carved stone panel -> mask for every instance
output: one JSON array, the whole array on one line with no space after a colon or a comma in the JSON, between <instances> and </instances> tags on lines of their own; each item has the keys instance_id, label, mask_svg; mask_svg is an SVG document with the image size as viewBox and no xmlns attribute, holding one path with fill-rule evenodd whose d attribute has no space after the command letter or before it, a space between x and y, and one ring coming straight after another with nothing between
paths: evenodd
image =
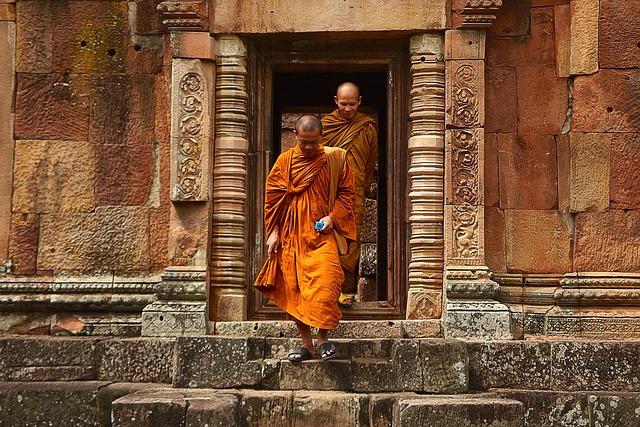
<instances>
[{"instance_id":1,"label":"carved stone panel","mask_svg":"<svg viewBox=\"0 0 640 427\"><path fill-rule=\"evenodd\" d=\"M446 122L447 128L470 128L483 126L484 122L484 68L482 60L454 60L446 62L446 103L447 107Z\"/></svg>"},{"instance_id":2,"label":"carved stone panel","mask_svg":"<svg viewBox=\"0 0 640 427\"><path fill-rule=\"evenodd\" d=\"M210 151L210 141L212 126L211 98L213 94L213 86L215 71L212 64L195 59L174 59L172 69L171 142L172 153L171 164L171 200L175 202L184 201L205 201L210 199L210 176L208 172L211 168Z\"/></svg>"}]
</instances>

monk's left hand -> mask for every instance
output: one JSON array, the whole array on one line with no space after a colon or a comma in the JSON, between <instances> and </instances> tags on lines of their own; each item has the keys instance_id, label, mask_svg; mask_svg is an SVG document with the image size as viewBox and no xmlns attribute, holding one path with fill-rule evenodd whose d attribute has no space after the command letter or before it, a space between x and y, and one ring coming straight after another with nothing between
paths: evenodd
<instances>
[{"instance_id":1,"label":"monk's left hand","mask_svg":"<svg viewBox=\"0 0 640 427\"><path fill-rule=\"evenodd\" d=\"M319 231L323 233L328 233L332 231L334 227L333 221L330 216L326 216L320 219L324 224L324 226Z\"/></svg>"}]
</instances>

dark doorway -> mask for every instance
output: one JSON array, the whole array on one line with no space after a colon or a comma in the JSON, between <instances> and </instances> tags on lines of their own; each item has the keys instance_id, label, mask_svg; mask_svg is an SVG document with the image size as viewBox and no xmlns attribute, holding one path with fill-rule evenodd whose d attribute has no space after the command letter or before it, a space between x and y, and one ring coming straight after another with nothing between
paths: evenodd
<instances>
[{"instance_id":1,"label":"dark doorway","mask_svg":"<svg viewBox=\"0 0 640 427\"><path fill-rule=\"evenodd\" d=\"M406 108L404 104L406 87L404 60L405 41L397 40L384 43L384 49L376 49L375 44L365 43L359 48L351 43L332 41L293 45L265 42L251 44L249 66L251 130L249 181L256 179L256 186L250 185L248 209L255 214L247 237L257 244L248 255L248 280L252 283L265 257L262 218L265 178L280 153L295 144L293 129L295 119L301 114L310 113L320 117L333 111L335 107L333 99L337 86L347 80L359 85L363 99L360 111L375 117L378 127L378 164L371 188L365 193L367 200L361 236L362 245L359 269L358 300L352 308L343 311L344 317L354 319L403 317L406 300L406 245L404 239L404 214L406 158ZM255 319L280 317L281 313L277 307L265 301L259 292L249 289L249 316ZM294 46L305 46L304 50L295 50Z\"/></svg>"}]
</instances>

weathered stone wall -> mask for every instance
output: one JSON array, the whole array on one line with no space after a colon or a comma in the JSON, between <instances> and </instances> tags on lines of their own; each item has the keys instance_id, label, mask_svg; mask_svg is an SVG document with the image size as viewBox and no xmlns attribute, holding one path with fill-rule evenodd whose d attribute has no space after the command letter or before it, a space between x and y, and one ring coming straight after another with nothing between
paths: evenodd
<instances>
[{"instance_id":1,"label":"weathered stone wall","mask_svg":"<svg viewBox=\"0 0 640 427\"><path fill-rule=\"evenodd\" d=\"M505 0L494 26L488 30L486 68L485 214L487 263L502 284L502 297L515 312L542 313L555 306L553 313L564 316L621 317L610 324L638 315L635 305L635 290L640 284L640 198L638 155L640 143L640 3L605 0ZM565 333L588 335L614 333L631 336L640 332L637 326L619 326L615 331L601 322L546 324L541 320L519 325L530 332Z\"/></svg>"},{"instance_id":2,"label":"weathered stone wall","mask_svg":"<svg viewBox=\"0 0 640 427\"><path fill-rule=\"evenodd\" d=\"M72 1L66 2L44 1L20 1L15 5L16 50L16 86L15 101L6 95L2 102L15 103L15 158L8 254L1 252L2 258L11 260L13 273L19 275L70 273L110 273L123 274L158 272L168 265L167 243L169 215L168 196L168 170L168 111L169 81L164 64L164 35L155 1ZM3 49L3 55L12 51Z\"/></svg>"}]
</instances>

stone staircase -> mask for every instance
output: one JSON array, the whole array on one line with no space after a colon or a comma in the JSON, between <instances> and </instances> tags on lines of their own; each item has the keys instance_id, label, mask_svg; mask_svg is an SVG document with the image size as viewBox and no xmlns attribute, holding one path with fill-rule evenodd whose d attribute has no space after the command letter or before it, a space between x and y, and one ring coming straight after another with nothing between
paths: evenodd
<instances>
[{"instance_id":1,"label":"stone staircase","mask_svg":"<svg viewBox=\"0 0 640 427\"><path fill-rule=\"evenodd\" d=\"M214 336L165 338L57 337L0 337L0 426L39 425L156 426L436 426L640 426L640 341L588 341L560 340L465 342L442 339L436 329L432 337L400 322L385 322L388 329L377 337L364 323L354 322L354 327L336 331L339 358L325 362L316 360L295 364L286 361L286 354L297 342L287 325L274 322L246 322L222 325Z\"/></svg>"}]
</instances>

